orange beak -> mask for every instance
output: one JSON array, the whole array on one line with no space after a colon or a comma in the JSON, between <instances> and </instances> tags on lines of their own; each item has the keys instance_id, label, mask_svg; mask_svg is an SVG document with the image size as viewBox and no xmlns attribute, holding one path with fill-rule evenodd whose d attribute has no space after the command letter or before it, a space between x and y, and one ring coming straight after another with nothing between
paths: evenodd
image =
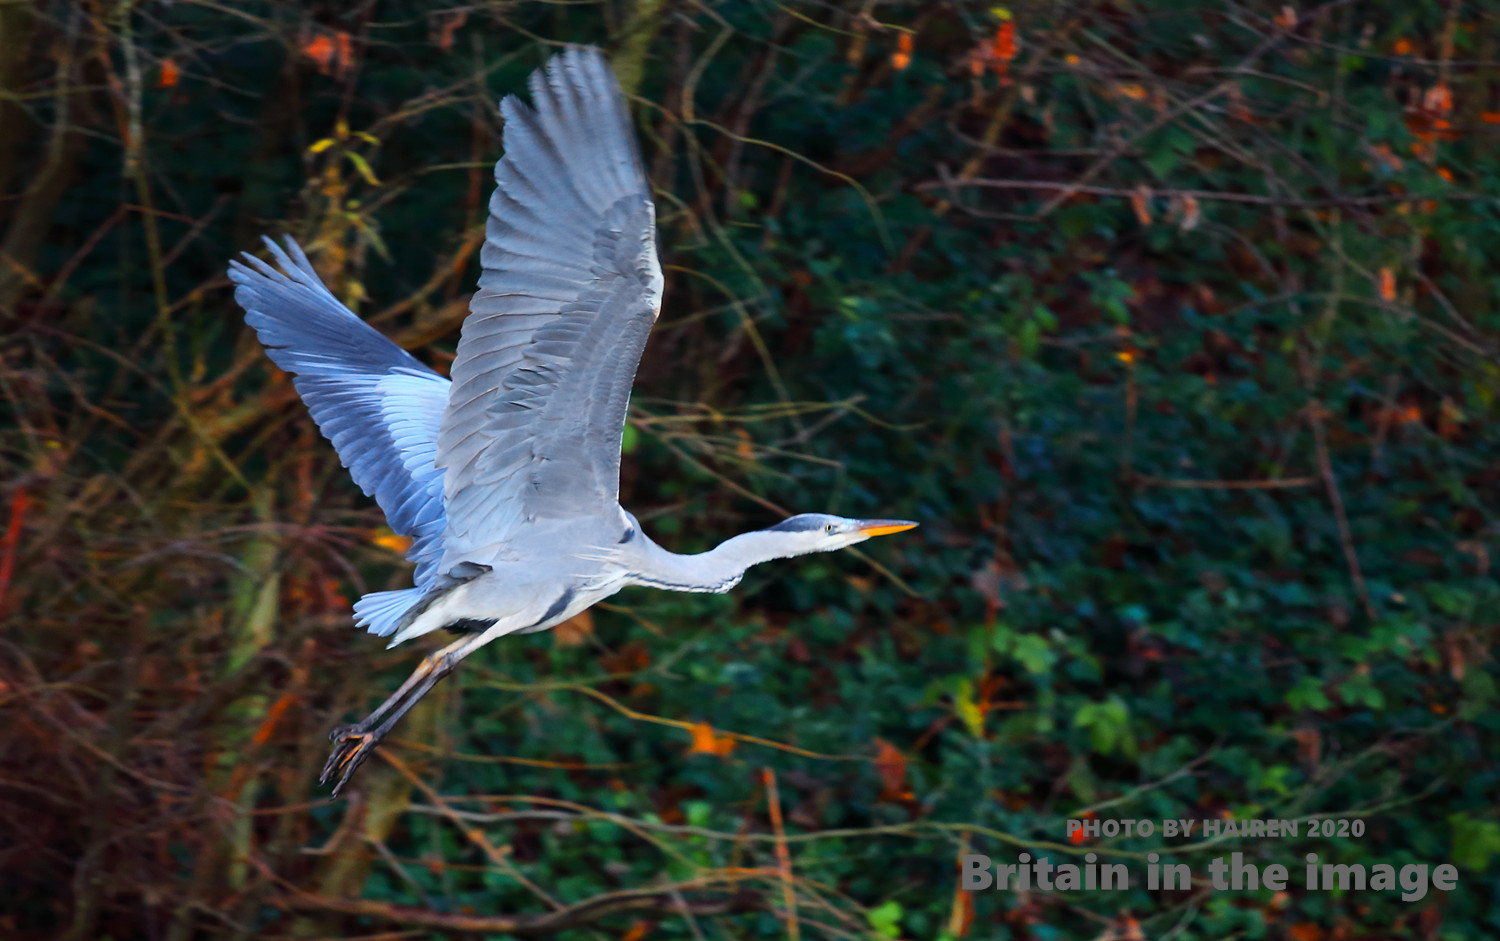
<instances>
[{"instance_id":1,"label":"orange beak","mask_svg":"<svg viewBox=\"0 0 1500 941\"><path fill-rule=\"evenodd\" d=\"M898 520L865 520L859 528L859 532L868 537L878 536L896 533L916 528L919 524L917 522Z\"/></svg>"}]
</instances>

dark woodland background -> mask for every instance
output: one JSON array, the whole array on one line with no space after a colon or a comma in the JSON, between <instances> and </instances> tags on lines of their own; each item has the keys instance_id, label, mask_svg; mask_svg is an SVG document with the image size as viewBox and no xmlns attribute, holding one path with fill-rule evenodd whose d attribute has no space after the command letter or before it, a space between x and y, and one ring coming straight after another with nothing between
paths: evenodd
<instances>
[{"instance_id":1,"label":"dark woodland background","mask_svg":"<svg viewBox=\"0 0 1500 941\"><path fill-rule=\"evenodd\" d=\"M1465 939L1500 935L1497 538L1500 534L1500 4L1450 2L1022 1L594 0L472 3L0 2L0 936L81 939L514 937L732 939ZM415 665L425 641L392 650L350 626L349 603L364 591L409 584L402 549L243 325L224 270L263 233L295 233L340 298L434 367L446 371L471 289L500 134L496 103L564 41L604 45L626 85L657 196L668 294L632 403L622 497L660 542L686 552L801 510L922 519L922 529L843 553L759 567L728 597L629 591L555 632L493 643L423 703L339 801L314 785L332 725L363 713ZM1461 886L1409 904L1381 892L955 892L962 851L1011 861L1027 848L1060 861L1090 851L1139 871L1152 849L1195 866L1237 850L1255 862L1455 863ZM1115 818L1322 817L1364 820L1363 838L1066 840L1067 817Z\"/></svg>"}]
</instances>

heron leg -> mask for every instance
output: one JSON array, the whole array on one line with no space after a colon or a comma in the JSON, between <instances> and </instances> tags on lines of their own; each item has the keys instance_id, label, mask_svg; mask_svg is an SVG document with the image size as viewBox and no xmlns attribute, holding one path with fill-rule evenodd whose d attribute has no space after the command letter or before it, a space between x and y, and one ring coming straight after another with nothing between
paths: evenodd
<instances>
[{"instance_id":1,"label":"heron leg","mask_svg":"<svg viewBox=\"0 0 1500 941\"><path fill-rule=\"evenodd\" d=\"M329 738L335 743L318 781L324 785L337 772L339 777L332 794L337 795L359 767L368 759L376 747L408 711L442 679L454 670L462 660L483 644L478 634L468 636L424 658L413 673L397 690L360 723L333 728Z\"/></svg>"},{"instance_id":2,"label":"heron leg","mask_svg":"<svg viewBox=\"0 0 1500 941\"><path fill-rule=\"evenodd\" d=\"M424 657L412 674L383 702L360 722L355 724L336 727L330 734L330 739L334 740L346 733L366 731L374 726L381 717L404 698L436 669L442 657L458 645L455 644Z\"/></svg>"}]
</instances>

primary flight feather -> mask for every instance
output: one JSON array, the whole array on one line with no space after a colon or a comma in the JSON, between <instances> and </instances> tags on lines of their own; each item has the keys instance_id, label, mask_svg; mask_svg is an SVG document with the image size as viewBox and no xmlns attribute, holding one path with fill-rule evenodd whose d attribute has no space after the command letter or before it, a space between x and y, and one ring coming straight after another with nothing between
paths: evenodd
<instances>
[{"instance_id":1,"label":"primary flight feather","mask_svg":"<svg viewBox=\"0 0 1500 941\"><path fill-rule=\"evenodd\" d=\"M681 556L657 546L617 502L621 441L634 373L660 309L663 280L657 254L655 211L621 91L599 50L573 46L530 77L531 106L510 95L502 103L505 154L497 163L479 282L461 333L450 383L348 311L323 285L299 246L288 237L285 249L266 239L275 267L248 254L229 266L236 298L274 363L294 376L294 386L358 485L377 501L394 531L412 537L413 588L367 594L353 605L357 624L396 643L443 628L460 634L460 639L425 659L400 689L360 723L338 728L322 780L338 775L335 794L407 710L470 653L499 636L548 629L631 584L698 592L727 592L751 565L772 559L837 549L917 524L806 514L728 540L709 552Z\"/></svg>"}]
</instances>

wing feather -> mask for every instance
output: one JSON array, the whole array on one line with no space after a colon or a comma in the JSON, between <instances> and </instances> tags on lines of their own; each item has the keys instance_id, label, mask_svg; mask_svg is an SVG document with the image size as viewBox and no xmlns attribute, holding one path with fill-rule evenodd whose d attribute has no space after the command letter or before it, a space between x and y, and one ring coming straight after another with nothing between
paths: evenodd
<instances>
[{"instance_id":1,"label":"wing feather","mask_svg":"<svg viewBox=\"0 0 1500 941\"><path fill-rule=\"evenodd\" d=\"M657 258L654 209L622 95L600 52L574 47L531 76L532 108L512 96L502 101L506 153L499 162L481 259L483 269L452 370L454 384L438 440L437 465L445 470L446 525L442 567L479 560L515 540L521 527L539 519L571 519L603 514L617 504L620 443L633 375L659 309L662 278Z\"/></svg>"},{"instance_id":2,"label":"wing feather","mask_svg":"<svg viewBox=\"0 0 1500 941\"><path fill-rule=\"evenodd\" d=\"M442 470L436 466L437 436L451 384L348 310L326 289L297 242L287 237L285 250L270 240L264 240L280 270L251 255L230 263L230 276L237 286L235 297L273 362L293 376L293 383L323 434L331 441L357 485L378 502L394 532L414 538L406 558L416 563L415 582L422 588L434 580L445 525Z\"/></svg>"}]
</instances>

